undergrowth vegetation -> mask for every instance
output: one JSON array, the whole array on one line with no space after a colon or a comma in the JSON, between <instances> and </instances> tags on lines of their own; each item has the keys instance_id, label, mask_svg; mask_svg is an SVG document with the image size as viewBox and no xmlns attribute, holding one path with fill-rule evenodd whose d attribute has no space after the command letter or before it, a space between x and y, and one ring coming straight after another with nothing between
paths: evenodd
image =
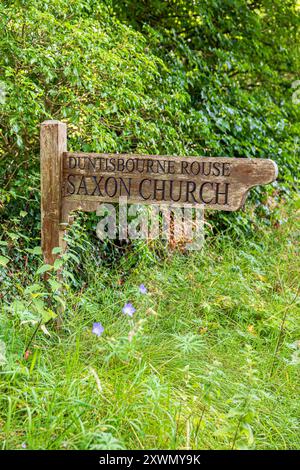
<instances>
[{"instance_id":1,"label":"undergrowth vegetation","mask_svg":"<svg viewBox=\"0 0 300 470\"><path fill-rule=\"evenodd\" d=\"M50 0L1 0L0 5L0 420L1 449L136 449L140 448L197 449L294 449L299 447L299 376L300 348L297 243L299 239L299 202L294 195L299 178L299 0L174 0L170 1ZM202 251L187 253L160 241L100 242L96 236L96 214L78 214L68 236L68 251L51 266L43 264L40 243L39 123L49 118L67 122L69 151L271 158L277 163L280 175L274 184L251 190L245 210L234 213L206 212L206 243Z\"/></svg>"},{"instance_id":2,"label":"undergrowth vegetation","mask_svg":"<svg viewBox=\"0 0 300 470\"><path fill-rule=\"evenodd\" d=\"M68 145L70 151L124 152L154 154L256 157L276 160L280 170L277 182L272 186L251 190L251 200L260 206L261 216L268 221L269 211L266 201L270 195L277 198L295 189L298 175L297 164L299 157L299 107L293 98L298 96L297 84L299 65L299 12L296 0L229 1L219 0L200 2L175 0L171 2L135 2L37 0L3 0L0 5L0 29L3 33L0 40L0 215L4 230L14 231L7 227L7 220L19 216L20 211L26 211L28 216L19 223L19 230L28 230L35 241L39 238L39 125L45 119L60 119L68 124ZM224 213L213 216L218 227L238 226L247 231L244 215L240 213L229 218Z\"/></svg>"}]
</instances>

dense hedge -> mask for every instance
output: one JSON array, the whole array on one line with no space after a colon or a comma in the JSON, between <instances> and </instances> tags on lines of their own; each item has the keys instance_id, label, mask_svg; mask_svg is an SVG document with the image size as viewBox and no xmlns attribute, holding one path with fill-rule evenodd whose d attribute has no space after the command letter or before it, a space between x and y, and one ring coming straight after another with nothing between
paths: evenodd
<instances>
[{"instance_id":1,"label":"dense hedge","mask_svg":"<svg viewBox=\"0 0 300 470\"><path fill-rule=\"evenodd\" d=\"M194 0L147 1L43 0L3 0L0 5L0 25L2 33L0 39L0 167L2 216L24 206L35 221L38 217L39 183L38 179L39 123L50 118L64 120L69 124L69 149L89 151L138 152L186 155L269 157L278 162L281 174L276 187L285 192L294 186L297 173L299 122L299 105L292 103L292 82L297 79L299 63L299 12L296 8L296 1ZM261 201L261 195L271 191L267 188L252 192L252 198ZM23 202L30 197L33 204Z\"/></svg>"}]
</instances>

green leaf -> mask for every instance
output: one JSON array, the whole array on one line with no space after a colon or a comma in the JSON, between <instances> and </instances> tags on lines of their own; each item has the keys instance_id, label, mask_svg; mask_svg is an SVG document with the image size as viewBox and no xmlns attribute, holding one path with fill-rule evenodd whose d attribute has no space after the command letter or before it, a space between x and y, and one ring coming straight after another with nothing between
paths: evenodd
<instances>
[{"instance_id":1,"label":"green leaf","mask_svg":"<svg viewBox=\"0 0 300 470\"><path fill-rule=\"evenodd\" d=\"M65 310L66 306L66 304L64 300L63 301L62 297L56 295L55 297L54 295L54 299L59 303L60 303L64 310Z\"/></svg>"},{"instance_id":2,"label":"green leaf","mask_svg":"<svg viewBox=\"0 0 300 470\"><path fill-rule=\"evenodd\" d=\"M0 255L0 266L1 266L5 267L8 263L10 261L9 258L8 258L4 256Z\"/></svg>"},{"instance_id":3,"label":"green leaf","mask_svg":"<svg viewBox=\"0 0 300 470\"><path fill-rule=\"evenodd\" d=\"M59 290L62 286L62 284L58 282L54 279L49 279L49 281L48 281L51 287L52 292L55 292Z\"/></svg>"},{"instance_id":4,"label":"green leaf","mask_svg":"<svg viewBox=\"0 0 300 470\"><path fill-rule=\"evenodd\" d=\"M12 232L8 232L7 235L13 240L18 240L20 237L20 235Z\"/></svg>"},{"instance_id":5,"label":"green leaf","mask_svg":"<svg viewBox=\"0 0 300 470\"><path fill-rule=\"evenodd\" d=\"M66 270L65 269L64 274L65 276L71 279L74 284L76 284L76 281L73 274L70 272Z\"/></svg>"},{"instance_id":6,"label":"green leaf","mask_svg":"<svg viewBox=\"0 0 300 470\"><path fill-rule=\"evenodd\" d=\"M46 265L42 265L36 272L37 275L42 274L53 269L53 266L48 264L44 264Z\"/></svg>"},{"instance_id":7,"label":"green leaf","mask_svg":"<svg viewBox=\"0 0 300 470\"><path fill-rule=\"evenodd\" d=\"M39 292L41 290L42 286L36 283L35 283L31 285L26 287L25 291L24 292L25 295L31 294L37 292Z\"/></svg>"},{"instance_id":8,"label":"green leaf","mask_svg":"<svg viewBox=\"0 0 300 470\"><path fill-rule=\"evenodd\" d=\"M56 259L54 263L54 270L56 271L60 269L63 265L64 264L64 260L60 258L58 259Z\"/></svg>"},{"instance_id":9,"label":"green leaf","mask_svg":"<svg viewBox=\"0 0 300 470\"><path fill-rule=\"evenodd\" d=\"M80 262L80 261L78 257L72 253L69 253L68 252L67 257L73 259L78 265Z\"/></svg>"},{"instance_id":10,"label":"green leaf","mask_svg":"<svg viewBox=\"0 0 300 470\"><path fill-rule=\"evenodd\" d=\"M33 254L36 255L41 255L42 253L42 248L39 246L34 247L32 250L29 251Z\"/></svg>"},{"instance_id":11,"label":"green leaf","mask_svg":"<svg viewBox=\"0 0 300 470\"><path fill-rule=\"evenodd\" d=\"M52 319L55 319L57 317L56 313L51 310L52 309L46 309L48 310L44 310L42 314L42 322L45 323L46 323Z\"/></svg>"}]
</instances>

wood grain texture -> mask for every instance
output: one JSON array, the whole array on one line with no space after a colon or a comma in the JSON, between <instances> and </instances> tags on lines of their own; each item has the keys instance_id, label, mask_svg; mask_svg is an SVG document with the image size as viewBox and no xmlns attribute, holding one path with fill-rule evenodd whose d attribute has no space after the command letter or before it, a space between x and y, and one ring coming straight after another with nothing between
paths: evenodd
<instances>
[{"instance_id":1,"label":"wood grain texture","mask_svg":"<svg viewBox=\"0 0 300 470\"><path fill-rule=\"evenodd\" d=\"M276 163L271 160L265 159L232 158L214 157L182 157L147 155L72 153L66 151L63 156L62 218L65 223L70 212L75 210L94 211L101 202L117 202L120 196L127 197L128 203L156 204L168 203L176 205L203 205L208 209L231 211L237 210L244 204L248 191L253 186L270 183L276 179L278 171Z\"/></svg>"},{"instance_id":2,"label":"wood grain texture","mask_svg":"<svg viewBox=\"0 0 300 470\"><path fill-rule=\"evenodd\" d=\"M60 225L62 214L62 196L63 154L67 149L67 131L66 124L58 121L46 121L41 124L40 135L40 154L41 176L41 226L42 248L45 263L53 264L57 256L52 254L53 248L58 247L65 248L63 237L63 231Z\"/></svg>"}]
</instances>

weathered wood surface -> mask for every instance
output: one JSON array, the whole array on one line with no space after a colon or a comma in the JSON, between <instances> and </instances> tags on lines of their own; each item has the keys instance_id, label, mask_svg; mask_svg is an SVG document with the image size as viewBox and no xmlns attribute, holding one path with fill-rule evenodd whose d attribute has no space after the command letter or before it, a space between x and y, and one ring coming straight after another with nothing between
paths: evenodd
<instances>
[{"instance_id":1,"label":"weathered wood surface","mask_svg":"<svg viewBox=\"0 0 300 470\"><path fill-rule=\"evenodd\" d=\"M64 249L63 232L60 225L62 217L62 191L61 191L63 180L63 154L67 149L67 131L66 124L58 121L46 121L41 124L40 135L40 153L41 175L41 227L42 249L45 263L53 264L58 255L51 254L54 247L59 247Z\"/></svg>"},{"instance_id":2,"label":"weathered wood surface","mask_svg":"<svg viewBox=\"0 0 300 470\"><path fill-rule=\"evenodd\" d=\"M63 218L66 222L68 213L73 210L94 211L101 202L117 202L120 196L127 197L127 203L190 205L203 205L208 209L231 211L237 210L244 204L248 191L253 186L270 183L277 178L277 166L272 160L262 159L211 157L176 157L172 156L75 153L63 152L63 186L62 190Z\"/></svg>"}]
</instances>

